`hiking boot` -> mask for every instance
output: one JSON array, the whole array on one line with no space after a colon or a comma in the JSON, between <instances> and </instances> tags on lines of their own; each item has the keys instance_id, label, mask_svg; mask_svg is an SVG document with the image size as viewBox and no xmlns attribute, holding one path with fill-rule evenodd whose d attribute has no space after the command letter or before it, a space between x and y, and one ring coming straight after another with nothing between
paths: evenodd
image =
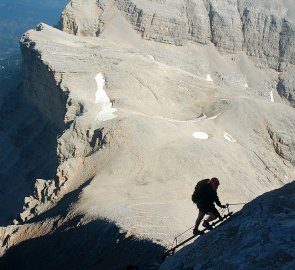
<instances>
[{"instance_id":1,"label":"hiking boot","mask_svg":"<svg viewBox=\"0 0 295 270\"><path fill-rule=\"evenodd\" d=\"M193 234L196 235L201 235L205 233L201 231L200 231L196 228L193 229Z\"/></svg>"},{"instance_id":2,"label":"hiking boot","mask_svg":"<svg viewBox=\"0 0 295 270\"><path fill-rule=\"evenodd\" d=\"M203 221L202 226L209 230L212 230L213 228L206 219L205 221L204 219L204 223Z\"/></svg>"}]
</instances>

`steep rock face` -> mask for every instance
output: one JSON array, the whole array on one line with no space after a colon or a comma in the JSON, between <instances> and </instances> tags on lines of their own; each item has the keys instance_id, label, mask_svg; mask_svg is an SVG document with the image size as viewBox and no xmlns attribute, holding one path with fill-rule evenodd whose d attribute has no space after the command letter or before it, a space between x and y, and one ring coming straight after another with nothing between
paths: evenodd
<instances>
[{"instance_id":1,"label":"steep rock face","mask_svg":"<svg viewBox=\"0 0 295 270\"><path fill-rule=\"evenodd\" d=\"M248 55L258 59L257 64L273 68L277 70L282 67L287 63L294 63L294 53L292 49L294 42L294 23L287 18L286 9L282 3L261 1L201 1L168 1L143 1L139 0L131 1L117 1L118 8L126 13L127 17L137 30L142 33L143 38L164 42L173 43L179 45L184 43L186 39L191 39L197 42L206 43L212 42L219 50L227 52L234 53L243 49L247 52ZM196 30L197 35L192 34Z\"/></svg>"},{"instance_id":2,"label":"steep rock face","mask_svg":"<svg viewBox=\"0 0 295 270\"><path fill-rule=\"evenodd\" d=\"M294 236L295 230L294 221L295 181L279 189L265 194L252 201L247 205L238 213L231 218L227 223L213 231L199 238L192 244L184 248L172 256L168 258L160 268L160 270L193 269L247 269L293 269L295 261Z\"/></svg>"},{"instance_id":3,"label":"steep rock face","mask_svg":"<svg viewBox=\"0 0 295 270\"><path fill-rule=\"evenodd\" d=\"M284 130L285 127L290 127L293 125L290 123L286 123L285 121L284 125L284 129L280 129L278 125L274 129L271 125L268 127L268 131L271 139L272 139L274 148L277 154L288 161L292 163L291 164L295 165L295 161L294 157L295 153L295 145L293 141L293 136L295 135L292 130L290 134L285 134L283 130ZM272 131L275 130L277 131Z\"/></svg>"},{"instance_id":4,"label":"steep rock face","mask_svg":"<svg viewBox=\"0 0 295 270\"><path fill-rule=\"evenodd\" d=\"M294 45L294 31L291 31L295 24L287 18L286 9L283 5L280 5L273 1L269 2L269 3L257 1L252 2L246 1L240 1L239 11L240 11L243 24L244 47L248 55L252 56L256 61L258 65L271 67L276 70L282 70L286 68L286 65L294 63L294 51L291 49Z\"/></svg>"},{"instance_id":5,"label":"steep rock face","mask_svg":"<svg viewBox=\"0 0 295 270\"><path fill-rule=\"evenodd\" d=\"M210 24L210 20L208 16L208 11L206 6L203 1L193 1L189 0L184 2L184 9L183 13L186 14L187 20L186 30L187 32L186 37L187 35L187 39L204 44L208 44L211 38Z\"/></svg>"},{"instance_id":6,"label":"steep rock face","mask_svg":"<svg viewBox=\"0 0 295 270\"><path fill-rule=\"evenodd\" d=\"M295 61L295 54L293 49L291 48L294 48L295 40L295 28L294 23L284 19L283 21L282 28L280 44L280 51L281 63L280 70L284 70L286 65L287 67L289 62L290 63L294 65Z\"/></svg>"},{"instance_id":7,"label":"steep rock face","mask_svg":"<svg viewBox=\"0 0 295 270\"><path fill-rule=\"evenodd\" d=\"M100 33L104 23L100 19L100 17L103 12L103 6L99 3L103 1L86 0L88 1L70 1L66 8L63 12L58 27L64 31L75 35L88 36L98 36ZM79 16L80 13L83 16ZM89 13L89 9L91 12Z\"/></svg>"},{"instance_id":8,"label":"steep rock face","mask_svg":"<svg viewBox=\"0 0 295 270\"><path fill-rule=\"evenodd\" d=\"M58 68L53 70L49 62L39 49L35 47L35 42L30 42L27 35L24 35L21 40L21 47L24 61L23 70L23 88L25 104L21 105L25 107L28 104L34 108L30 114L26 116L30 119L29 123L27 119L23 129L28 132L24 149L20 153L26 158L36 158L38 166L34 166L34 170L31 174L27 175L26 171L33 166L26 163L19 167L20 174L26 175L26 182L30 181L29 190L34 186L34 192L26 190L26 198L19 197L20 200L24 201L23 210L18 209L14 209L12 213L8 212L10 220L13 216L16 222L24 222L39 214L56 202L59 198L65 194L64 188L68 192L80 186L79 178L76 171L81 169L81 173L86 175L85 181L94 175L95 168L85 170L80 168L82 164L87 165L87 157L99 150L105 142L102 131L83 121L76 120L76 118L84 113L84 107L83 102L76 101L74 96L69 96L68 86L64 84L64 74L63 70ZM65 183L75 174L76 183L65 187ZM59 47L46 47L52 52L51 57L58 54ZM23 139L19 140L10 139L12 144L21 145ZM10 169L5 167L7 176L15 166ZM43 25L38 25L37 31L43 31ZM24 114L27 110L21 107L19 112ZM44 146L40 147L39 141L43 142ZM50 169L50 174L46 172L46 168ZM24 161L21 159L16 164ZM46 46L46 40L42 45ZM35 164L31 160L30 163ZM15 213L19 212L19 216ZM27 167L25 170L23 166Z\"/></svg>"},{"instance_id":9,"label":"steep rock face","mask_svg":"<svg viewBox=\"0 0 295 270\"><path fill-rule=\"evenodd\" d=\"M140 32L143 38L149 40L154 40L159 42L170 43L178 45L182 45L187 38L202 43L208 43L210 36L210 26L206 8L203 1L186 1L184 2L175 0L170 2L162 1L137 1L121 0L116 2L118 9L124 12L129 21L132 23L136 30Z\"/></svg>"},{"instance_id":10,"label":"steep rock face","mask_svg":"<svg viewBox=\"0 0 295 270\"><path fill-rule=\"evenodd\" d=\"M212 0L214 1L208 1L210 22L211 30L212 42L219 50L224 51L230 53L234 53L238 51L242 50L243 44L243 28L239 12L238 13L237 1L230 0L224 1Z\"/></svg>"},{"instance_id":11,"label":"steep rock face","mask_svg":"<svg viewBox=\"0 0 295 270\"><path fill-rule=\"evenodd\" d=\"M47 118L61 130L65 129L64 119L66 108L67 92L62 90L59 86L60 82L55 76L49 65L42 63L40 52L34 49L34 44L29 42L26 36L23 36L21 42L22 55L25 65L23 65L23 83L25 98L36 106L44 115Z\"/></svg>"},{"instance_id":12,"label":"steep rock face","mask_svg":"<svg viewBox=\"0 0 295 270\"><path fill-rule=\"evenodd\" d=\"M60 127L56 124L48 120L38 109L31 100L28 100L20 88L11 96L7 96L4 103L1 107L0 113L1 117L0 121L1 125L0 132L1 132L0 147L3 152L1 156L0 176L1 180L0 187L1 191L0 196L0 205L2 213L0 220L1 226L5 226L12 223L13 219L17 218L23 207L25 197L30 195L35 184L36 178L52 179L55 175L58 164L58 159L56 155L56 138L61 132ZM52 83L53 89L56 82ZM47 72L45 72L44 76L48 76Z\"/></svg>"},{"instance_id":13,"label":"steep rock face","mask_svg":"<svg viewBox=\"0 0 295 270\"><path fill-rule=\"evenodd\" d=\"M270 13L262 13L254 7L247 7L243 12L244 31L245 43L246 50L248 55L267 61L266 66L270 66L275 69L278 69L279 59L280 54L279 51L280 38L281 26L280 17L274 15Z\"/></svg>"},{"instance_id":14,"label":"steep rock face","mask_svg":"<svg viewBox=\"0 0 295 270\"><path fill-rule=\"evenodd\" d=\"M287 72L283 72L279 77L277 88L278 92L286 101L288 103L293 107L295 108L295 70L294 68L290 68Z\"/></svg>"},{"instance_id":15,"label":"steep rock face","mask_svg":"<svg viewBox=\"0 0 295 270\"><path fill-rule=\"evenodd\" d=\"M79 0L73 0L68 6L61 17L60 28L64 31L79 35L78 29L84 36L91 30L90 36L97 35L102 32L104 23L111 17L105 15L109 9L116 7L120 10L144 39L183 46L189 40L203 44L213 43L220 51L234 54L244 50L259 68L269 68L279 71L286 71L286 74L290 74L289 70L294 63L294 42L295 38L294 29L294 7L287 1L264 1L230 0L222 1L208 0L204 1L198 0L191 0L183 1L175 0L171 1L137 0L99 1L89 0L89 5L98 8L100 12L85 12L84 19L81 15L81 4ZM288 84L284 84L285 91L294 94L293 89ZM101 23L89 26L89 20ZM64 21L74 20L74 23L64 23ZM290 104L293 104L293 98Z\"/></svg>"}]
</instances>

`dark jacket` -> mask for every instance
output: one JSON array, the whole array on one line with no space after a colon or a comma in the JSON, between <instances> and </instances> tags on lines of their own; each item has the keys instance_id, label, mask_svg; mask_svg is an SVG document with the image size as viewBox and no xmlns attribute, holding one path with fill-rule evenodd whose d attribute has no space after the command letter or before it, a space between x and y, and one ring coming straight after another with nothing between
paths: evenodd
<instances>
[{"instance_id":1,"label":"dark jacket","mask_svg":"<svg viewBox=\"0 0 295 270\"><path fill-rule=\"evenodd\" d=\"M222 207L218 197L216 190L213 189L209 183L209 179L205 179L200 181L199 181L196 187L198 195L197 196L197 203L196 201L197 206L202 212L207 213L211 211L216 211L214 204L215 202L218 206Z\"/></svg>"}]
</instances>

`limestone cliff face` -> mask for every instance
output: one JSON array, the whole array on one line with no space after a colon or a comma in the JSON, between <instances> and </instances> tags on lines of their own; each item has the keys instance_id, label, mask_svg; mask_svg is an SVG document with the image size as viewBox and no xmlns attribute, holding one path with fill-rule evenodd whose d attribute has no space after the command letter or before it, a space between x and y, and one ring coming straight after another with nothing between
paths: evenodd
<instances>
[{"instance_id":1,"label":"limestone cliff face","mask_svg":"<svg viewBox=\"0 0 295 270\"><path fill-rule=\"evenodd\" d=\"M283 1L264 1L228 0L224 1L210 0L189 0L183 1L175 0L171 1L139 0L99 1L90 0L88 4L92 7L93 12L85 12L84 16L80 16L82 10L80 1L74 0L68 6L61 17L60 26L62 30L73 34L95 36L102 32L106 19L105 12L114 4L125 16L144 39L178 45L182 45L189 41L205 44L213 43L220 51L234 54L243 50L254 61L255 65L261 68L270 68L278 71L285 72L284 77L290 76L289 70L295 62L295 54L294 49L295 41L294 22L290 15L294 8ZM284 88L294 96L294 91L284 80L280 80L280 89ZM283 93L282 97L287 99L292 106L295 98L286 97Z\"/></svg>"},{"instance_id":2,"label":"limestone cliff face","mask_svg":"<svg viewBox=\"0 0 295 270\"><path fill-rule=\"evenodd\" d=\"M60 78L56 77L55 71L51 70L50 65L42 61L40 52L34 48L34 44L30 43L27 37L23 36L21 40L21 48L23 59L23 79L25 98L32 103L53 123L62 131L65 127L64 118L66 111L67 91L60 88Z\"/></svg>"},{"instance_id":3,"label":"limestone cliff face","mask_svg":"<svg viewBox=\"0 0 295 270\"><path fill-rule=\"evenodd\" d=\"M65 83L66 79L63 69L53 69L51 64L45 53L26 34L21 37L21 47L23 58L23 91L22 89L23 106L31 106L33 112L26 116L30 119L30 125L24 124L25 128L28 132L26 140L26 147L19 152L26 157L29 155L24 151L31 146L32 157L37 154L40 157L37 163L41 167L33 166L34 170L31 174L24 177L26 182L30 182L30 188L34 187L34 193L26 191L28 196L24 199L22 210L18 209L13 209L19 211L19 215L7 212L10 216L14 216L15 222L24 222L41 213L46 209L56 203L64 194L82 185L78 180L76 183L71 183L71 178L74 174L77 181L77 173L85 173L86 177L85 181L94 175L95 168L88 169L84 172L85 169L80 168L82 164L87 166L87 156L90 156L100 149L106 142L102 130L93 128L93 126L78 120L76 118L84 113L84 101L78 101L70 95L69 88ZM50 50L51 57L58 54L59 47L47 47L45 39L44 41L45 51ZM30 160L27 162L21 161L29 168L24 169L21 167L24 176L27 170L32 170L32 164L36 163ZM43 141L44 146L40 147L40 143L34 143L35 139ZM38 25L36 32L43 31L43 25ZM34 121L33 113L41 115ZM20 113L26 113L26 110L20 107ZM13 167L7 170L7 174L11 173ZM16 144L13 140L12 145Z\"/></svg>"},{"instance_id":4,"label":"limestone cliff face","mask_svg":"<svg viewBox=\"0 0 295 270\"><path fill-rule=\"evenodd\" d=\"M117 1L117 5L120 11L121 10L134 26L137 31L139 31L144 39L173 44L181 45L190 40L204 44L208 44L211 40L217 45L220 35L217 28L211 27L211 25L217 22L218 18L217 14L214 10L207 10L210 8L208 4L203 1L149 1L135 1L123 0L121 1ZM230 6L228 10L232 10Z\"/></svg>"},{"instance_id":5,"label":"limestone cliff face","mask_svg":"<svg viewBox=\"0 0 295 270\"><path fill-rule=\"evenodd\" d=\"M231 53L235 53L244 49L248 54L254 57L262 58L270 62L267 64L277 67L278 63L280 36L282 25L283 11L277 10L276 7L265 11L264 6L257 3L252 3L245 1L208 1L198 0L176 1L140 1L121 0L117 1L118 8L124 13L137 30L141 33L143 38L180 45L190 40L202 43L208 43L212 42L219 50ZM293 45L285 42L285 46L288 48ZM264 42L268 39L268 43Z\"/></svg>"},{"instance_id":6,"label":"limestone cliff face","mask_svg":"<svg viewBox=\"0 0 295 270\"><path fill-rule=\"evenodd\" d=\"M103 8L100 3L100 1L86 0L88 1L70 1L66 8L61 15L61 19L59 23L59 28L63 29L63 31L73 34L77 35L86 36L98 36L100 33L103 26L103 21L100 20L100 17L103 12ZM81 13L81 16L77 15ZM92 12L87 12L90 10Z\"/></svg>"},{"instance_id":7,"label":"limestone cliff face","mask_svg":"<svg viewBox=\"0 0 295 270\"><path fill-rule=\"evenodd\" d=\"M294 98L295 90L295 69L293 68L289 68L288 71L281 73L281 75L279 77L277 89L280 96L284 97L285 100L290 103L290 105L294 107L295 109L295 96Z\"/></svg>"}]
</instances>

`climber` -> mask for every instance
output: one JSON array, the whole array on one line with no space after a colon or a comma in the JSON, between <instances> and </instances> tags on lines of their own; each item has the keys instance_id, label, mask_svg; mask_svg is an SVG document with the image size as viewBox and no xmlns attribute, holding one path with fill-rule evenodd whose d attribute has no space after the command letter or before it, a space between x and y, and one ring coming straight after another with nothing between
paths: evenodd
<instances>
[{"instance_id":1,"label":"climber","mask_svg":"<svg viewBox=\"0 0 295 270\"><path fill-rule=\"evenodd\" d=\"M215 208L214 203L215 203L222 208L226 208L226 205L222 205L218 198L217 191L219 185L219 181L215 176L211 179L205 179L198 182L195 188L195 190L192 196L192 200L197 206L199 210L199 213L195 223L195 227L193 230L194 235L200 234L204 234L198 228L201 222L205 215L206 214L210 216L201 224L207 229L211 231L212 227L209 223L217 218L221 220L223 219L217 209Z\"/></svg>"}]
</instances>

